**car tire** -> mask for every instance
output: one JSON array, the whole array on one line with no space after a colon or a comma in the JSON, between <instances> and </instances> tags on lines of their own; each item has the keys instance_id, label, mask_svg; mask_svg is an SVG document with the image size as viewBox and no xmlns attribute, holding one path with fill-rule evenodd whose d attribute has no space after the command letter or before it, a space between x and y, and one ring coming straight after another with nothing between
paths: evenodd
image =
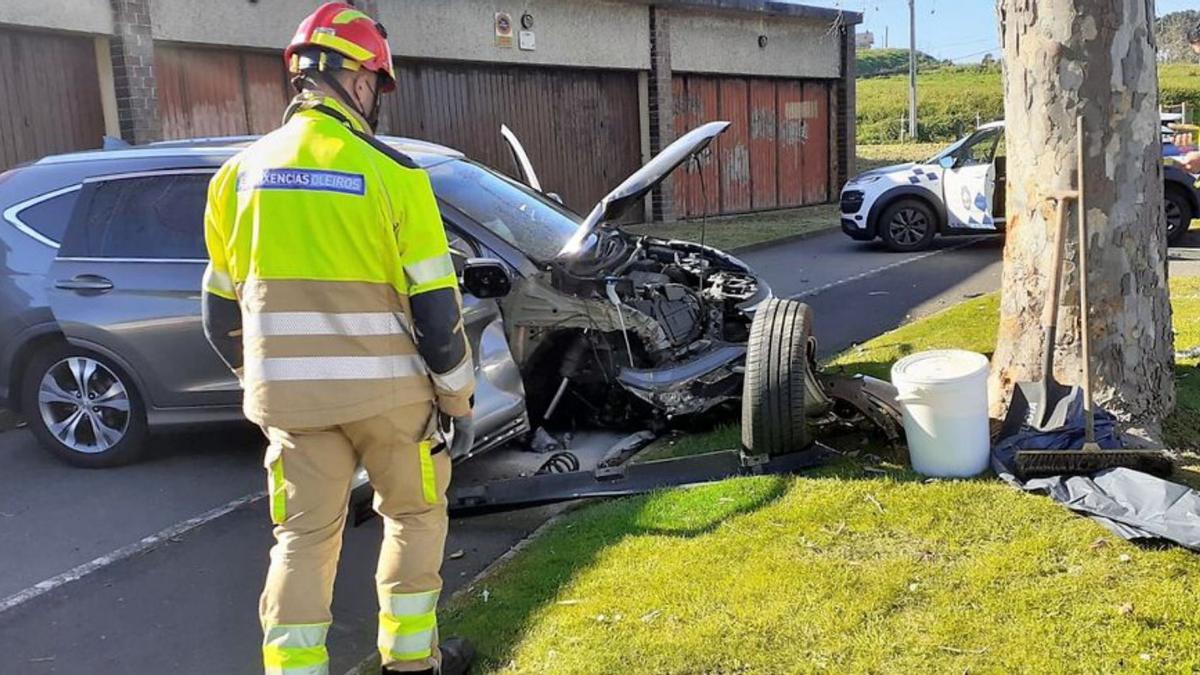
<instances>
[{"instance_id":1,"label":"car tire","mask_svg":"<svg viewBox=\"0 0 1200 675\"><path fill-rule=\"evenodd\" d=\"M808 305L792 300L774 298L765 301L755 312L748 341L742 404L742 445L748 455L771 456L803 450L811 442L806 410L807 385L812 381L810 355L812 311Z\"/></svg>"},{"instance_id":2,"label":"car tire","mask_svg":"<svg viewBox=\"0 0 1200 675\"><path fill-rule=\"evenodd\" d=\"M923 202L915 199L900 199L885 207L878 222L878 228L881 238L890 250L897 252L911 252L920 251L928 248L937 232L938 224L937 216L930 207Z\"/></svg>"},{"instance_id":3,"label":"car tire","mask_svg":"<svg viewBox=\"0 0 1200 675\"><path fill-rule=\"evenodd\" d=\"M1167 239L1169 244L1176 245L1180 243L1190 228L1190 222L1199 215L1194 213L1189 199L1182 189L1176 186L1168 186L1165 192L1165 201L1164 210L1167 222Z\"/></svg>"},{"instance_id":4,"label":"car tire","mask_svg":"<svg viewBox=\"0 0 1200 675\"><path fill-rule=\"evenodd\" d=\"M41 445L64 462L83 468L103 468L119 466L136 460L144 449L147 433L145 405L131 377L108 359L95 353L67 344L54 344L36 352L23 375L21 387L22 406L30 429Z\"/></svg>"}]
</instances>

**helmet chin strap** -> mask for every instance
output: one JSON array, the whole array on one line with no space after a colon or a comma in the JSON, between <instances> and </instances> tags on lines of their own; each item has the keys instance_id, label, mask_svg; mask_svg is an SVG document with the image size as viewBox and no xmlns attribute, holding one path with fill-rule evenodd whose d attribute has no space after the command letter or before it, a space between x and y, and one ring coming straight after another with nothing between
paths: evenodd
<instances>
[{"instance_id":1,"label":"helmet chin strap","mask_svg":"<svg viewBox=\"0 0 1200 675\"><path fill-rule=\"evenodd\" d=\"M293 85L298 91L302 91L306 88L316 88L319 83L332 90L342 103L348 106L366 122L372 132L377 129L380 113L379 78L376 76L376 84L373 90L373 103L369 112L363 110L357 99L351 94L333 74L328 71L313 69L305 72L293 79ZM285 120L295 112L289 108L289 112L285 116Z\"/></svg>"}]
</instances>

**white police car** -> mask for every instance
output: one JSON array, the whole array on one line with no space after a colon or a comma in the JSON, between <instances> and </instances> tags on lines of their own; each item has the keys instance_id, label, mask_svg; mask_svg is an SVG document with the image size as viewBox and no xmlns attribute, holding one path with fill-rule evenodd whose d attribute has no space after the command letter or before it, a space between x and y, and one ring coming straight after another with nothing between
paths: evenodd
<instances>
[{"instance_id":1,"label":"white police car","mask_svg":"<svg viewBox=\"0 0 1200 675\"><path fill-rule=\"evenodd\" d=\"M860 174L845 184L841 194L841 226L844 233L857 240L869 241L879 237L891 250L905 252L917 251L928 247L936 234L983 234L1003 231L1005 223L1005 197L1006 163L1004 121L984 125L925 161L880 168ZM1164 167L1168 238L1175 243L1181 239L1193 218L1200 217L1200 191L1195 186L1195 179L1172 164Z\"/></svg>"}]
</instances>

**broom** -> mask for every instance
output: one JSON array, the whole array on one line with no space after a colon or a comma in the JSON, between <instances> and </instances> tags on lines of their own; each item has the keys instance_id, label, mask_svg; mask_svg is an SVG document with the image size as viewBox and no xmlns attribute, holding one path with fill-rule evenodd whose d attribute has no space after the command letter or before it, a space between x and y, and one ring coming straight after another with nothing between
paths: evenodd
<instances>
[{"instance_id":1,"label":"broom","mask_svg":"<svg viewBox=\"0 0 1200 675\"><path fill-rule=\"evenodd\" d=\"M1169 475L1173 469L1171 459L1162 450L1116 449L1102 449L1095 439L1093 394L1091 384L1092 367L1090 346L1087 251L1088 239L1084 183L1084 120L1080 115L1077 120L1077 141L1079 185L1077 195L1080 304L1083 406L1085 421L1085 443L1079 450L1017 450L1016 459L1017 473L1024 478L1087 474L1110 468L1124 467L1160 476Z\"/></svg>"}]
</instances>

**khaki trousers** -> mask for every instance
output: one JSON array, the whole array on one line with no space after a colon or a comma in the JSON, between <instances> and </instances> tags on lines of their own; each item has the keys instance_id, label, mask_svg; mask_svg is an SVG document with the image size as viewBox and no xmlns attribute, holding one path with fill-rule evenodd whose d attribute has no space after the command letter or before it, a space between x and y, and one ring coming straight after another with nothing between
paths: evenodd
<instances>
[{"instance_id":1,"label":"khaki trousers","mask_svg":"<svg viewBox=\"0 0 1200 675\"><path fill-rule=\"evenodd\" d=\"M264 632L264 664L267 674L294 675L323 675L329 671L325 636L332 619L330 608L352 480L358 464L364 465L375 492L374 507L385 523L376 579L380 607L378 644L384 666L401 671L420 671L439 665L435 609L442 584L440 573L448 524L445 494L450 480L451 462L447 452L432 453L426 434L434 411L432 403L420 403L352 423L318 429L265 429L270 443L266 455L270 509L276 542L270 553L270 565L260 604L260 617Z\"/></svg>"}]
</instances>

